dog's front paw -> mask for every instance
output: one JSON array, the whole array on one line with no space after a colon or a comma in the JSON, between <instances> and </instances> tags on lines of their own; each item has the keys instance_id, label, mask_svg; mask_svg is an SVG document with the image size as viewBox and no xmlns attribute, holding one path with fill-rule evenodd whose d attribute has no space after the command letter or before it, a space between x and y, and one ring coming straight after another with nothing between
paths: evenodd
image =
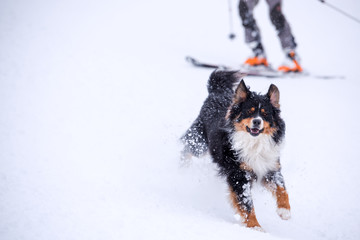
<instances>
[{"instance_id":1,"label":"dog's front paw","mask_svg":"<svg viewBox=\"0 0 360 240\"><path fill-rule=\"evenodd\" d=\"M279 208L277 209L277 213L283 220L287 220L291 218L291 214L290 209L283 208Z\"/></svg>"},{"instance_id":2,"label":"dog's front paw","mask_svg":"<svg viewBox=\"0 0 360 240\"><path fill-rule=\"evenodd\" d=\"M251 229L261 232L266 233L266 231L260 226L254 226L256 227L252 227Z\"/></svg>"}]
</instances>

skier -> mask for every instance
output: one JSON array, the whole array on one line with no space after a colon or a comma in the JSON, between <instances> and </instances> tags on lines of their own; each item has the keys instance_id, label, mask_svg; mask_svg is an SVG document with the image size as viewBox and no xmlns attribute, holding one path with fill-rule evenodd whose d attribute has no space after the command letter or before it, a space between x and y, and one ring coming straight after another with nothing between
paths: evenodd
<instances>
[{"instance_id":1,"label":"skier","mask_svg":"<svg viewBox=\"0 0 360 240\"><path fill-rule=\"evenodd\" d=\"M295 50L297 45L291 31L290 27L281 10L281 0L266 0L270 10L270 18L277 31L281 44L286 56L284 64L279 67L278 70L284 72L301 72L302 69L299 63L299 58ZM253 10L259 0L240 0L239 7L239 11L242 23L245 29L245 42L249 45L253 52L253 56L249 58L245 61L245 65L252 66L257 66L261 65L268 66L268 64L263 46L261 42L261 37L259 29L253 16Z\"/></svg>"}]
</instances>

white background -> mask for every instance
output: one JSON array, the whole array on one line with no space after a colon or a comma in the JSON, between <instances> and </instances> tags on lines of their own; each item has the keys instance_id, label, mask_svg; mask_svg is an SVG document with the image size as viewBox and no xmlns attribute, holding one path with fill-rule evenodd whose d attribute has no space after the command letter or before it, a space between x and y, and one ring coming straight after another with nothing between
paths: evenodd
<instances>
[{"instance_id":1,"label":"white background","mask_svg":"<svg viewBox=\"0 0 360 240\"><path fill-rule=\"evenodd\" d=\"M342 75L347 78L327 80L310 77L276 79L244 78L253 91L265 93L271 83L276 84L281 92L282 115L287 125L286 144L282 154L283 173L290 197L292 220L282 222L275 212L275 203L270 194L258 186L253 191L257 216L266 234L241 227L228 200L227 188L223 179L217 176L216 168L208 157L196 159L188 166L180 166L179 155L181 146L178 140L197 115L206 95L206 83L211 70L193 68L183 60L187 54L209 62L239 65L251 54L243 39L243 31L237 13L237 1L233 1L233 23L237 38L233 41L228 41L229 21L227 1L213 0L152 1L80 0L47 1L43 0L1 0L0 8L0 239L59 240L70 239L252 239L360 239L360 180L359 101L360 81L359 54L360 24L348 19L315 0L283 1L283 12L290 23L297 42L303 67L313 75ZM269 60L276 68L284 58L275 30L270 21L266 2L261 0L255 12ZM359 18L360 4L357 0L328 1Z\"/></svg>"}]
</instances>

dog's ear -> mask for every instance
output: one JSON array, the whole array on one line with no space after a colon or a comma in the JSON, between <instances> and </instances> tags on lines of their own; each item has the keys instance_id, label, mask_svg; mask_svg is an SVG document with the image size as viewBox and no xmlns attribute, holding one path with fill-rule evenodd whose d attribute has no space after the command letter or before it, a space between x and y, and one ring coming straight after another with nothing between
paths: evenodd
<instances>
[{"instance_id":1,"label":"dog's ear","mask_svg":"<svg viewBox=\"0 0 360 240\"><path fill-rule=\"evenodd\" d=\"M235 92L234 101L235 104L237 104L245 101L250 93L248 88L246 86L244 80L241 80L241 81L237 88Z\"/></svg>"},{"instance_id":2,"label":"dog's ear","mask_svg":"<svg viewBox=\"0 0 360 240\"><path fill-rule=\"evenodd\" d=\"M267 95L269 98L272 105L276 108L280 108L279 100L280 98L280 94L278 88L273 84L271 84L268 91Z\"/></svg>"}]
</instances>

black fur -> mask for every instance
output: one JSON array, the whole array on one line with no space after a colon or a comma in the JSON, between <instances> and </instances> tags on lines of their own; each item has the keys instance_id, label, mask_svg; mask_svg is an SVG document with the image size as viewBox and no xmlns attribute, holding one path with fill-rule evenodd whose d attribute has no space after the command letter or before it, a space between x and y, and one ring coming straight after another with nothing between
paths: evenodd
<instances>
[{"instance_id":1,"label":"black fur","mask_svg":"<svg viewBox=\"0 0 360 240\"><path fill-rule=\"evenodd\" d=\"M276 129L272 136L273 141L279 145L283 139L285 132L285 124L280 115L280 109L276 102L272 102L270 96L276 87L272 84L268 93L263 95L252 92L246 87L243 81L238 86L236 91L232 89L239 83L239 73L232 71L219 71L217 70L212 73L208 82L208 90L209 94L202 107L199 115L192 125L186 132L182 138L185 146L184 153L189 153L198 157L209 151L214 162L218 165L220 175L225 176L230 188L236 195L237 200L242 209L250 212L253 207L251 196L244 193L258 177L253 171L240 168L243 161L241 151L234 150L232 140L232 136L236 130L235 127L236 122L240 122L245 119L255 115L261 115L262 119L268 122L272 128ZM284 182L279 169L275 171L269 171L261 180L266 183L273 183L284 187ZM266 115L263 115L259 108L259 103L265 111ZM246 98L241 99L241 95L246 93ZM253 108L253 112L248 111Z\"/></svg>"},{"instance_id":2,"label":"black fur","mask_svg":"<svg viewBox=\"0 0 360 240\"><path fill-rule=\"evenodd\" d=\"M208 89L209 95L201 109L200 113L198 117L182 138L185 145L185 151L189 152L198 157L207 152L209 146L209 142L208 140L209 134L213 134L211 130L217 129L217 127L220 123L225 124L225 115L228 107L231 103L232 97L234 93L232 89L233 85L237 80L235 72L231 71L215 71L210 77L208 83ZM216 119L216 122L212 121Z\"/></svg>"}]
</instances>

